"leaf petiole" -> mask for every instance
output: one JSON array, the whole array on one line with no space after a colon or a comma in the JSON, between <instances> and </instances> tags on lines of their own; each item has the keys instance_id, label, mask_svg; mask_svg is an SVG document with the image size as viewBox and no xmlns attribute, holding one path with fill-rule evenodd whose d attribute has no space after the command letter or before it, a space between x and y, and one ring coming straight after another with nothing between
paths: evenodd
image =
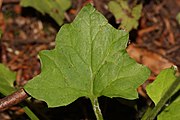
<instances>
[{"instance_id":1,"label":"leaf petiole","mask_svg":"<svg viewBox=\"0 0 180 120\"><path fill-rule=\"evenodd\" d=\"M98 120L103 120L103 118L100 107L99 108L99 103L97 98L90 98L93 108L95 115L97 119Z\"/></svg>"}]
</instances>

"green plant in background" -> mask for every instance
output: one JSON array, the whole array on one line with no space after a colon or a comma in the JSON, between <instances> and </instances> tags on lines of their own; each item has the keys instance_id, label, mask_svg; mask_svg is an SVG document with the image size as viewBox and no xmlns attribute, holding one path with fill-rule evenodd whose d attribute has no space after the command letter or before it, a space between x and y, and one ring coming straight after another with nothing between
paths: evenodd
<instances>
[{"instance_id":1,"label":"green plant in background","mask_svg":"<svg viewBox=\"0 0 180 120\"><path fill-rule=\"evenodd\" d=\"M103 15L96 11L91 5L87 5L81 10L75 19L71 24L67 24L62 26L56 38L56 46L54 50L48 50L42 51L39 53L42 66L41 74L29 81L24 87L27 92L32 96L40 100L46 101L49 107L54 107L67 105L71 103L80 97L87 97L91 100L94 111L96 116L98 120L102 120L103 118L100 110L98 101L98 97L102 96L113 97L119 97L132 100L138 98L137 87L141 85L148 77L150 73L149 69L135 62L135 60L131 59L127 53L126 50L128 39L128 33L122 30L117 30L110 25ZM53 93L56 91L56 94Z\"/></svg>"},{"instance_id":2,"label":"green plant in background","mask_svg":"<svg viewBox=\"0 0 180 120\"><path fill-rule=\"evenodd\" d=\"M0 91L4 96L5 94L5 96L10 94L14 92L16 89L15 90L13 83L14 85L14 81L16 78L16 73L15 73L11 71L6 67L2 64L0 64Z\"/></svg>"},{"instance_id":3,"label":"green plant in background","mask_svg":"<svg viewBox=\"0 0 180 120\"><path fill-rule=\"evenodd\" d=\"M16 91L17 89L15 88L13 84L14 84L14 80L16 79L16 73L11 71L5 66L2 64L0 64L0 93L4 95L5 96L6 96ZM38 120L38 119L34 113L26 106L23 107L23 108L26 114L33 120Z\"/></svg>"},{"instance_id":4,"label":"green plant in background","mask_svg":"<svg viewBox=\"0 0 180 120\"><path fill-rule=\"evenodd\" d=\"M156 106L162 97L163 96L165 95L166 91L167 90L169 89L172 83L176 80L176 76L174 75L175 73L175 69L173 68L169 69L166 69L161 71L161 72L157 77L156 79L152 84L148 85L146 89L147 93L151 99L152 99L155 104ZM180 84L179 87L176 89L179 89L180 88ZM174 91L177 92L177 91L178 90Z\"/></svg>"},{"instance_id":5,"label":"green plant in background","mask_svg":"<svg viewBox=\"0 0 180 120\"><path fill-rule=\"evenodd\" d=\"M160 115L158 115L158 120L175 120L180 119L180 113L179 115L180 111L180 94L173 102L160 113Z\"/></svg>"},{"instance_id":6,"label":"green plant in background","mask_svg":"<svg viewBox=\"0 0 180 120\"><path fill-rule=\"evenodd\" d=\"M12 93L16 91L17 90L14 86L14 82L16 78L16 73L9 70L8 67L7 67L4 65L0 63L0 94L5 95L3 96L7 96ZM26 106L22 105L25 112L29 117L32 120L39 120L37 116ZM0 28L0 37L1 38L2 32ZM0 40L1 43L1 39Z\"/></svg>"},{"instance_id":7,"label":"green plant in background","mask_svg":"<svg viewBox=\"0 0 180 120\"><path fill-rule=\"evenodd\" d=\"M117 0L113 1L110 1L108 4L109 9L114 15L116 19L117 23L121 22L119 27L126 30L127 31L131 31L129 30L136 29L138 26L138 21L141 16L142 4L135 5L134 7L130 8L128 4L127 0Z\"/></svg>"},{"instance_id":8,"label":"green plant in background","mask_svg":"<svg viewBox=\"0 0 180 120\"><path fill-rule=\"evenodd\" d=\"M0 31L0 37L1 39L2 32L1 28Z\"/></svg>"},{"instance_id":9,"label":"green plant in background","mask_svg":"<svg viewBox=\"0 0 180 120\"><path fill-rule=\"evenodd\" d=\"M178 20L179 26L180 24L180 12L179 12L176 17L177 22Z\"/></svg>"},{"instance_id":10,"label":"green plant in background","mask_svg":"<svg viewBox=\"0 0 180 120\"><path fill-rule=\"evenodd\" d=\"M172 120L179 119L180 117L179 113L180 111L180 95L175 95L180 89L180 77L176 77L175 74L176 71L175 70L173 66L172 68L166 69L162 71L161 72L157 77L155 81L152 84L148 85L146 89L147 93L154 103L155 103L155 107L151 109L149 109L143 117L142 120L153 120L158 114L158 120ZM167 101L173 96L175 97L175 100L172 99L171 104L170 102L168 106L166 106ZM162 108L166 105L165 109ZM160 111L160 115L159 113Z\"/></svg>"},{"instance_id":11,"label":"green plant in background","mask_svg":"<svg viewBox=\"0 0 180 120\"><path fill-rule=\"evenodd\" d=\"M71 5L71 4L70 0L21 0L21 6L26 7L32 7L39 11L43 14L45 14L45 13L49 15L60 25L64 24L63 23L64 17L64 13Z\"/></svg>"}]
</instances>

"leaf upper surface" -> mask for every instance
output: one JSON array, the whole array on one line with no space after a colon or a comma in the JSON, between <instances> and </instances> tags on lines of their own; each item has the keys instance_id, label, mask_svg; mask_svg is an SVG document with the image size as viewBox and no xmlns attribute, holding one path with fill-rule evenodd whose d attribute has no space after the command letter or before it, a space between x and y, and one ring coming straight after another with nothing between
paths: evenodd
<instances>
[{"instance_id":1,"label":"leaf upper surface","mask_svg":"<svg viewBox=\"0 0 180 120\"><path fill-rule=\"evenodd\" d=\"M175 70L172 68L167 68L169 69L162 70L159 75L158 75L156 79L152 84L148 85L146 89L147 93L151 99L152 99L156 106L157 104L169 88L173 82L174 82L176 78L175 74ZM176 91L179 89L180 89L180 85L179 85Z\"/></svg>"},{"instance_id":2,"label":"leaf upper surface","mask_svg":"<svg viewBox=\"0 0 180 120\"><path fill-rule=\"evenodd\" d=\"M102 15L97 11L90 5L87 5L81 10L75 19L71 24L67 24L62 26L56 38L56 46L54 50L47 50L40 52L40 56L42 67L41 74L36 77L28 83L25 87L25 89L29 94L38 99L46 101L49 107L53 107L65 105L69 104L74 101L78 98L84 96L91 98L99 97L103 95L109 97L122 97L128 99L135 99L138 97L136 89L140 85L147 79L150 73L149 69L137 63L127 55L126 49L128 40L128 33L121 30L117 30L110 25L103 15Z\"/></svg>"},{"instance_id":3,"label":"leaf upper surface","mask_svg":"<svg viewBox=\"0 0 180 120\"><path fill-rule=\"evenodd\" d=\"M158 120L176 120L180 119L180 113L179 115L180 111L180 94L173 102L160 113L160 115L158 115Z\"/></svg>"}]
</instances>

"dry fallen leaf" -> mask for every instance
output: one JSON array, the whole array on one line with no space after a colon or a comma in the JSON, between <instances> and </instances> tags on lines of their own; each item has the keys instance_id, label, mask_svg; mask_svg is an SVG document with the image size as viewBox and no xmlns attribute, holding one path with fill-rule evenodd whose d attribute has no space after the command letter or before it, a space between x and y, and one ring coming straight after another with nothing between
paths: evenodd
<instances>
[{"instance_id":1,"label":"dry fallen leaf","mask_svg":"<svg viewBox=\"0 0 180 120\"><path fill-rule=\"evenodd\" d=\"M172 63L166 59L162 57L162 56L158 54L148 50L144 48L140 48L138 47L133 44L132 44L128 46L127 51L130 56L138 62L143 64L149 67L153 74L154 73L155 75L159 74L162 69L168 68L172 66L174 64Z\"/></svg>"}]
</instances>

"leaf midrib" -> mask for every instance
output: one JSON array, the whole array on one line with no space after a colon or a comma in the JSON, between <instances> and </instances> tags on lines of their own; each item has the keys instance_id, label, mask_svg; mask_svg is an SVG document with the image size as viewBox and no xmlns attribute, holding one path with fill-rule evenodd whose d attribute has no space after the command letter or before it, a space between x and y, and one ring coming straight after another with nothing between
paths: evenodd
<instances>
[{"instance_id":1,"label":"leaf midrib","mask_svg":"<svg viewBox=\"0 0 180 120\"><path fill-rule=\"evenodd\" d=\"M96 76L105 63L106 60L113 48L113 44L118 41L122 38L126 36L125 35L121 35L123 36L115 41L112 40L110 44L111 44L111 45L107 47L105 51L107 51L106 54L102 60L102 62L99 62L102 64L98 65L98 69L94 72L92 70L93 65L92 67L93 64L92 63L93 62L92 58L93 44L95 40L95 39L98 34L100 30L98 31L93 39L91 37L92 36L91 33L91 27L90 29L90 33L91 45L91 64L90 68L91 74L92 75L91 78L92 83L90 84L92 84L91 89L91 95L94 96L95 96L94 91L94 81L96 77ZM120 48L116 53L122 50L124 50ZM91 24L91 19L90 21L90 26ZM107 21L107 23L105 25L109 23ZM103 91L102 89L101 93ZM117 75L118 77L118 74Z\"/></svg>"}]
</instances>

